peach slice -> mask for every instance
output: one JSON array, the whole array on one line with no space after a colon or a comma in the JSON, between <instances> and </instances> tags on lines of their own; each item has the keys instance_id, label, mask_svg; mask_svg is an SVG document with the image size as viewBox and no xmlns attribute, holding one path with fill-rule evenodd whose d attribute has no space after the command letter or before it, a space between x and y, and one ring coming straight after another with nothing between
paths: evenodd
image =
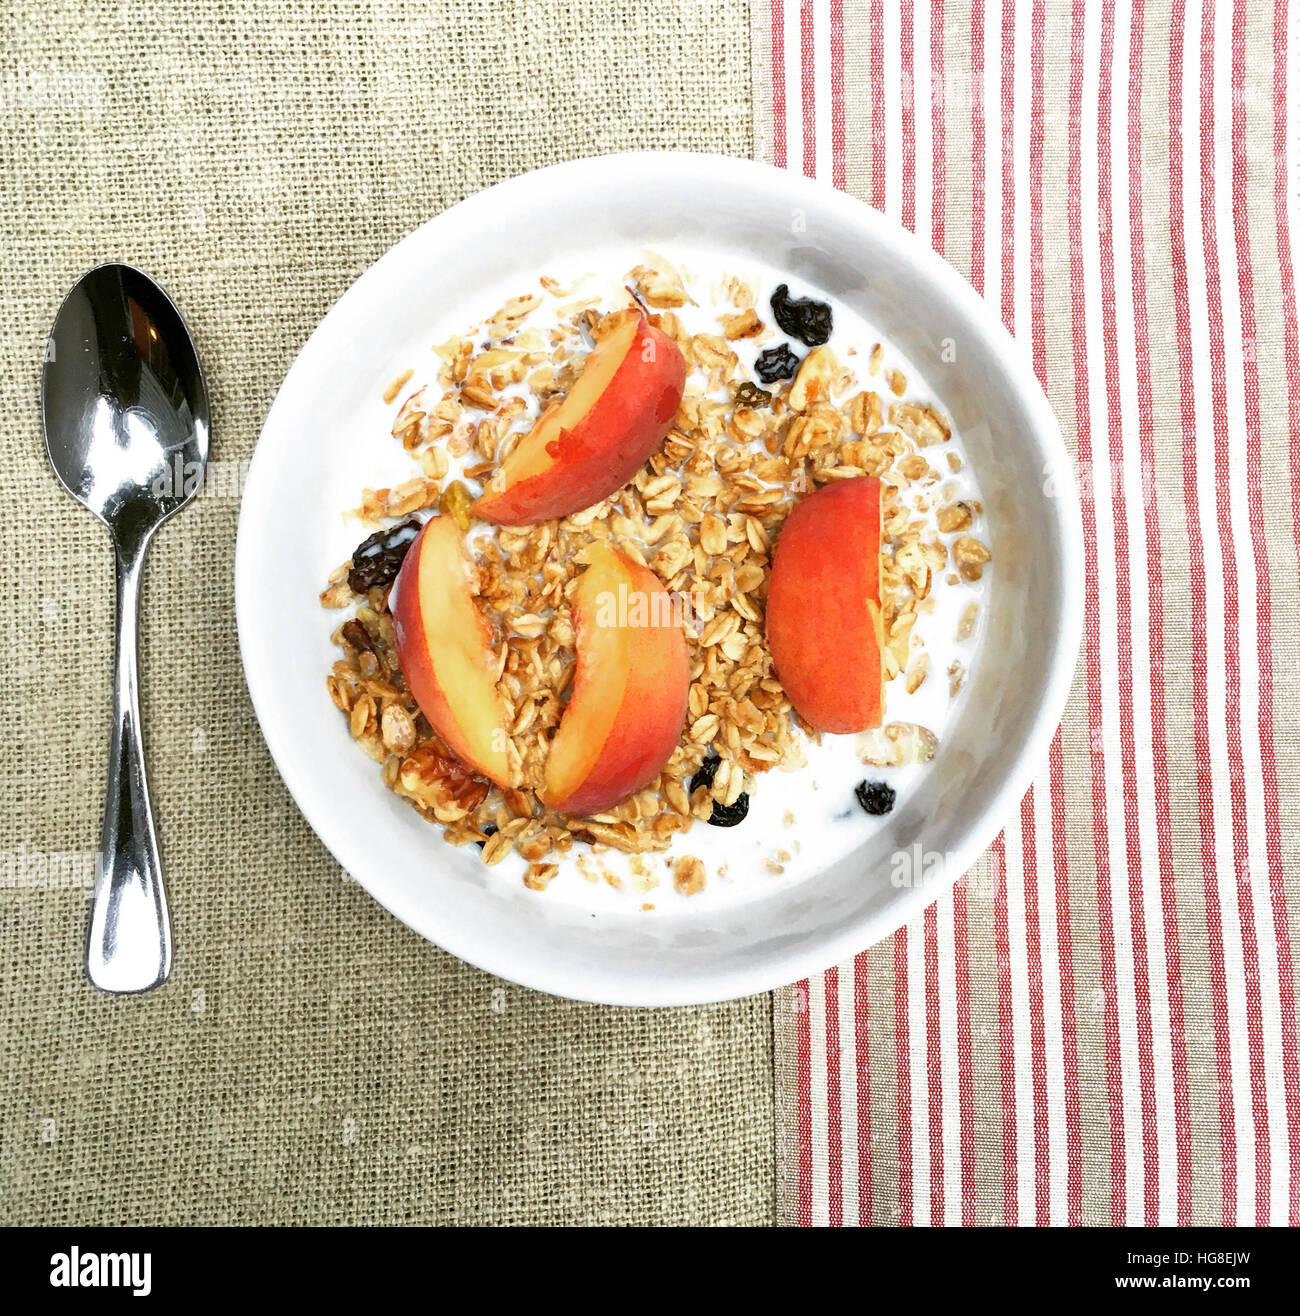
<instances>
[{"instance_id":1,"label":"peach slice","mask_svg":"<svg viewBox=\"0 0 1300 1316\"><path fill-rule=\"evenodd\" d=\"M684 634L672 601L655 574L599 540L588 551L589 565L577 584L573 602L577 663L572 693L549 753L541 799L550 807L572 815L588 815L609 809L653 781L678 744L686 717L690 673Z\"/></svg>"},{"instance_id":2,"label":"peach slice","mask_svg":"<svg viewBox=\"0 0 1300 1316\"><path fill-rule=\"evenodd\" d=\"M777 674L795 710L812 726L827 733L858 732L879 726L884 718L883 637L880 601L881 484L871 476L829 483L802 501L789 515L777 538L766 611L767 637Z\"/></svg>"},{"instance_id":3,"label":"peach slice","mask_svg":"<svg viewBox=\"0 0 1300 1316\"><path fill-rule=\"evenodd\" d=\"M407 551L390 596L398 659L409 689L437 735L467 767L501 785L511 786L507 754L507 711L496 687L498 667L492 629L475 603L473 579L461 532L452 517L436 516L428 522Z\"/></svg>"},{"instance_id":4,"label":"peach slice","mask_svg":"<svg viewBox=\"0 0 1300 1316\"><path fill-rule=\"evenodd\" d=\"M624 486L664 439L682 399L687 365L675 342L650 322L638 307L624 311L586 359L580 375L561 403L545 412L488 483L488 489L472 508L473 515L503 525L526 525L569 515L601 501Z\"/></svg>"}]
</instances>

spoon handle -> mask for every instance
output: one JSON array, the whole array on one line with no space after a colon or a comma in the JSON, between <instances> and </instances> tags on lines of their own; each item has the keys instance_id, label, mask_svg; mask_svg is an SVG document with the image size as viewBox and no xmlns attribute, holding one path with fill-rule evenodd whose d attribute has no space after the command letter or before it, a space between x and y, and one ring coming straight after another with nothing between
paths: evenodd
<instances>
[{"instance_id":1,"label":"spoon handle","mask_svg":"<svg viewBox=\"0 0 1300 1316\"><path fill-rule=\"evenodd\" d=\"M148 792L139 713L137 644L140 591L148 536L129 546L116 544L115 660L113 714L106 801L86 952L86 969L91 982L102 990L115 993L143 992L161 984L169 974L171 954L171 932L161 864Z\"/></svg>"}]
</instances>

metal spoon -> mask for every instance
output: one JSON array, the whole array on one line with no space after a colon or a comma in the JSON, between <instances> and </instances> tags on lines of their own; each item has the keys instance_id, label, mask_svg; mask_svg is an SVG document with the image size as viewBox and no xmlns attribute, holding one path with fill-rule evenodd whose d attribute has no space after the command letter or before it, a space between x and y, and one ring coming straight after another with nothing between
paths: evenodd
<instances>
[{"instance_id":1,"label":"metal spoon","mask_svg":"<svg viewBox=\"0 0 1300 1316\"><path fill-rule=\"evenodd\" d=\"M155 529L193 497L202 482L209 442L209 403L195 346L182 317L164 291L146 275L126 265L108 264L89 270L73 288L58 311L47 346L41 387L45 444L51 466L65 489L109 526L116 555L116 623L113 716L106 801L86 952L87 976L102 990L118 993L146 991L167 979L171 957L171 933L160 859L147 786L139 712L137 648L139 597L147 548Z\"/></svg>"}]
</instances>

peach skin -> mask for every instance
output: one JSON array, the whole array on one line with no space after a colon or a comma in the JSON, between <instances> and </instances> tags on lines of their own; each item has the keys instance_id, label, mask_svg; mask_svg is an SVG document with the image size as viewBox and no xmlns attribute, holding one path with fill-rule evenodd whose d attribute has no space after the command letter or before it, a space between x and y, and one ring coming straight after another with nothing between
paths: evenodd
<instances>
[{"instance_id":1,"label":"peach skin","mask_svg":"<svg viewBox=\"0 0 1300 1316\"><path fill-rule=\"evenodd\" d=\"M409 689L437 735L467 767L503 786L512 785L508 769L506 707L496 688L498 665L492 629L475 603L470 569L461 532L452 517L436 516L429 521L408 550L389 597L399 662Z\"/></svg>"},{"instance_id":2,"label":"peach skin","mask_svg":"<svg viewBox=\"0 0 1300 1316\"><path fill-rule=\"evenodd\" d=\"M594 347L575 383L559 405L546 411L505 460L471 510L475 516L503 525L526 525L566 516L595 504L624 486L664 440L682 399L687 365L675 342L647 320L640 308L630 308Z\"/></svg>"},{"instance_id":3,"label":"peach skin","mask_svg":"<svg viewBox=\"0 0 1300 1316\"><path fill-rule=\"evenodd\" d=\"M880 601L881 485L875 477L860 477L827 484L799 503L785 521L776 541L766 612L766 630L776 672L795 710L813 727L832 734L856 732L879 726L883 719L883 639Z\"/></svg>"},{"instance_id":4,"label":"peach skin","mask_svg":"<svg viewBox=\"0 0 1300 1316\"><path fill-rule=\"evenodd\" d=\"M589 564L577 585L573 602L577 663L572 693L549 752L541 798L551 808L574 815L598 814L622 801L654 780L678 744L685 720L690 676L685 638L670 597L652 571L631 561L602 540L589 549Z\"/></svg>"}]
</instances>

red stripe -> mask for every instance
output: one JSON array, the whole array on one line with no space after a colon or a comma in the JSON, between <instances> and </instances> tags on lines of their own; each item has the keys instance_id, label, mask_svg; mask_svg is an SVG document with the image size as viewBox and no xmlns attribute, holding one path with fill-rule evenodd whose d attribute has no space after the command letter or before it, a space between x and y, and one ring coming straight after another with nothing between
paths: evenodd
<instances>
[{"instance_id":1,"label":"red stripe","mask_svg":"<svg viewBox=\"0 0 1300 1316\"><path fill-rule=\"evenodd\" d=\"M783 169L787 164L787 147L786 124L787 111L785 82L783 0L773 0L770 6L771 18L771 73L773 104L773 148L774 164Z\"/></svg>"},{"instance_id":2,"label":"red stripe","mask_svg":"<svg viewBox=\"0 0 1300 1316\"><path fill-rule=\"evenodd\" d=\"M1018 1221L1016 1094L1013 1027L1011 1008L1011 979L1006 887L1007 878L1004 835L998 834L991 851L996 885L994 901L994 939L996 966L1003 1167L1003 1225L1015 1225Z\"/></svg>"},{"instance_id":3,"label":"red stripe","mask_svg":"<svg viewBox=\"0 0 1300 1316\"><path fill-rule=\"evenodd\" d=\"M832 172L832 186L841 189L847 188L845 138L846 118L844 96L844 44L842 0L830 0L830 84L831 106Z\"/></svg>"},{"instance_id":4,"label":"red stripe","mask_svg":"<svg viewBox=\"0 0 1300 1316\"><path fill-rule=\"evenodd\" d=\"M1001 115L1003 208L1001 230L1001 274L1002 318L1008 330L1015 333L1014 299L1014 201L1015 191L1014 168L1014 52L1015 0L1003 0L1001 71Z\"/></svg>"},{"instance_id":5,"label":"red stripe","mask_svg":"<svg viewBox=\"0 0 1300 1316\"><path fill-rule=\"evenodd\" d=\"M930 60L931 68L930 86L932 138L932 178L933 182L931 228L932 247L940 254L944 253L945 235L946 186L944 47L944 0L932 0L930 35Z\"/></svg>"},{"instance_id":6,"label":"red stripe","mask_svg":"<svg viewBox=\"0 0 1300 1316\"><path fill-rule=\"evenodd\" d=\"M937 905L931 904L924 913L924 943L927 1074L930 1156L930 1224L940 1226L944 1221L942 1059L937 921Z\"/></svg>"},{"instance_id":7,"label":"red stripe","mask_svg":"<svg viewBox=\"0 0 1300 1316\"><path fill-rule=\"evenodd\" d=\"M962 1225L973 1225L976 1220L976 1161L974 1139L974 1110L969 943L966 880L963 876L954 894L954 931L957 959L958 1062L963 1195L962 1200ZM971 26L972 187L970 213L972 226L970 276L972 284L983 296L984 286L986 210L985 179L986 122L984 92L985 27L984 0L973 0Z\"/></svg>"},{"instance_id":8,"label":"red stripe","mask_svg":"<svg viewBox=\"0 0 1300 1316\"><path fill-rule=\"evenodd\" d=\"M1158 1224L1159 1153L1146 918L1143 887L1144 869L1136 791L1128 788L1123 793L1123 822L1126 845L1144 1167L1144 1223L1149 1227ZM1119 688L1120 748L1123 782L1135 785L1137 781L1132 668L1132 609L1130 556L1127 515L1128 475L1125 469L1122 424L1109 426L1109 457L1112 474L1111 515L1116 557L1117 676ZM1118 379L1120 369L1116 317L1113 228L1111 217L1113 194L1110 159L1115 0L1106 0L1102 10L1098 136L1103 349L1106 379Z\"/></svg>"},{"instance_id":9,"label":"red stripe","mask_svg":"<svg viewBox=\"0 0 1300 1316\"><path fill-rule=\"evenodd\" d=\"M1044 37L1045 17L1043 0L1034 0L1031 17L1031 103L1028 178L1030 209L1030 259L1031 349L1035 373L1045 390L1047 386L1047 347L1044 284L1044 240L1042 216L1042 196L1044 129Z\"/></svg>"},{"instance_id":10,"label":"red stripe","mask_svg":"<svg viewBox=\"0 0 1300 1316\"><path fill-rule=\"evenodd\" d=\"M824 973L826 1066L827 1071L828 1212L830 1226L838 1227L843 1224L842 1105L841 1100L841 1057L839 1029L838 982L838 967L831 967Z\"/></svg>"},{"instance_id":11,"label":"red stripe","mask_svg":"<svg viewBox=\"0 0 1300 1316\"><path fill-rule=\"evenodd\" d=\"M997 968L1000 1086L1002 1105L1003 1188L1003 1222L1009 1226L1018 1222L1017 1139L1015 1108L1014 1030L1011 1003L1010 951L1007 920L1005 842L1000 834L992 847L997 882L994 903L994 938ZM1000 224L1002 317L1008 330L1014 333L1015 322L1013 245L1014 239L1014 93L1013 78L1015 17L1013 0L1003 0L1001 66L1001 159L1002 209Z\"/></svg>"},{"instance_id":12,"label":"red stripe","mask_svg":"<svg viewBox=\"0 0 1300 1316\"><path fill-rule=\"evenodd\" d=\"M1056 888L1056 912L1062 1020L1064 1097L1066 1130L1067 1174L1067 1224L1075 1228L1082 1223L1082 1134L1080 1108L1076 1002L1075 998L1070 896L1070 876L1065 813L1064 769L1060 729L1052 741L1049 761L1052 825L1053 859Z\"/></svg>"},{"instance_id":13,"label":"red stripe","mask_svg":"<svg viewBox=\"0 0 1300 1316\"><path fill-rule=\"evenodd\" d=\"M900 86L901 108L901 123L902 199L901 222L906 229L915 232L916 210L916 157L914 52L913 9L911 4L900 4L900 32L899 36L901 73Z\"/></svg>"},{"instance_id":14,"label":"red stripe","mask_svg":"<svg viewBox=\"0 0 1300 1316\"><path fill-rule=\"evenodd\" d=\"M940 997L937 905L932 905L926 910L925 925L927 1052L931 1162L931 1225L945 1224L945 1206L943 1075L943 1043ZM932 0L929 52L932 170L931 244L940 255L944 253L945 162L943 128L943 0Z\"/></svg>"},{"instance_id":15,"label":"red stripe","mask_svg":"<svg viewBox=\"0 0 1300 1316\"><path fill-rule=\"evenodd\" d=\"M1111 1221L1114 1226L1125 1224L1125 1134L1122 1103L1117 1005L1117 987L1106 808L1104 731L1101 706L1099 594L1095 507L1089 482L1085 482L1082 503L1085 555L1085 657L1091 774L1093 841L1098 907L1099 945L1111 1153ZM1069 231L1077 459L1084 473L1092 469L1091 429L1081 221L1081 129L1084 27L1084 0L1074 0L1071 29L1071 63L1069 97L1069 153L1067 171L1067 211Z\"/></svg>"},{"instance_id":16,"label":"red stripe","mask_svg":"<svg viewBox=\"0 0 1300 1316\"><path fill-rule=\"evenodd\" d=\"M1259 417L1259 367L1255 350L1257 343L1254 278L1250 260L1250 214L1246 190L1246 15L1240 0L1233 5L1232 60L1233 231L1237 248L1237 286L1242 343L1242 404L1246 414L1246 503L1255 576L1255 634L1253 642L1259 665L1259 711L1257 716L1259 763L1263 780L1264 842L1270 892L1282 870L1282 840L1279 833L1277 784L1269 791L1267 764L1274 763L1272 740L1272 604L1267 543L1264 539ZM1242 940L1251 946L1246 973L1254 966L1253 982L1258 996L1263 1031L1263 985L1259 976L1259 949L1252 892L1255 875L1247 869L1244 882L1238 879L1238 901L1243 901ZM1271 1137L1257 1132L1254 1159L1259 1167L1258 1195L1255 1199L1255 1224L1273 1224L1268 1209L1268 1190L1272 1176ZM1262 1107L1264 1128L1269 1128L1262 1035L1258 1063L1251 1064L1251 1083L1258 1109Z\"/></svg>"},{"instance_id":17,"label":"red stripe","mask_svg":"<svg viewBox=\"0 0 1300 1316\"><path fill-rule=\"evenodd\" d=\"M1243 381L1246 428L1247 499L1252 552L1257 585L1255 641L1259 666L1259 701L1258 724L1261 774L1263 781L1265 844L1275 939L1279 944L1279 980L1283 940L1277 933L1279 907L1285 927L1285 905L1273 723L1273 676L1271 575L1263 516L1261 411L1253 271L1250 255L1245 102L1245 8L1238 0L1233 9L1232 84L1233 210L1238 262L1238 275L1243 345ZM1296 1173L1296 1103L1300 1095L1287 1077L1288 1051L1293 1075L1295 1067L1295 1012L1293 1003L1288 1015L1279 981L1279 1004L1282 1020L1284 1094L1293 1181ZM1265 1210L1261 1223L1281 1223L1269 1219Z\"/></svg>"},{"instance_id":18,"label":"red stripe","mask_svg":"<svg viewBox=\"0 0 1300 1316\"><path fill-rule=\"evenodd\" d=\"M1129 64L1128 138L1130 250L1133 277L1134 347L1137 388L1138 428L1146 545L1150 706L1156 824L1170 1021L1176 1163L1177 1220L1183 1226L1191 1224L1191 1130L1180 943L1170 815L1170 794L1165 716L1166 703L1161 529L1154 477L1155 464L1149 329L1147 316L1142 181L1143 151L1141 110L1144 33L1144 0L1133 0Z\"/></svg>"},{"instance_id":19,"label":"red stripe","mask_svg":"<svg viewBox=\"0 0 1300 1316\"><path fill-rule=\"evenodd\" d=\"M816 101L813 20L813 0L802 0L800 11L802 133L803 140L802 165L805 176L813 179L816 175Z\"/></svg>"},{"instance_id":20,"label":"red stripe","mask_svg":"<svg viewBox=\"0 0 1300 1316\"><path fill-rule=\"evenodd\" d=\"M1248 863L1245 869L1238 870L1236 884L1247 991L1247 1019L1250 1048L1250 1081L1256 1136L1255 1148L1256 1166L1256 1226L1268 1226L1268 1200L1271 1178L1270 1132L1265 1084L1258 946L1251 890L1253 880Z\"/></svg>"},{"instance_id":21,"label":"red stripe","mask_svg":"<svg viewBox=\"0 0 1300 1316\"><path fill-rule=\"evenodd\" d=\"M886 154L887 148L884 97L884 35L883 0L872 0L870 12L870 72L872 172L871 177L871 204L882 213L886 208L887 189L886 176Z\"/></svg>"},{"instance_id":22,"label":"red stripe","mask_svg":"<svg viewBox=\"0 0 1300 1316\"><path fill-rule=\"evenodd\" d=\"M970 1037L970 981L966 907L964 885L958 884L952 896L954 976L957 1032L958 1106L961 1194L958 1206L962 1225L974 1224L973 1186L975 1182ZM933 0L930 33L932 142L932 247L941 254L945 254L946 172L944 45L944 0ZM938 1119L938 1138L933 1140L932 1176L939 1182L939 1205L932 1218L934 1223L947 1223L943 1199L942 1082L932 1085L932 1121ZM937 1010L929 1038L941 1060L940 1023ZM934 988L937 1002L937 968Z\"/></svg>"},{"instance_id":23,"label":"red stripe","mask_svg":"<svg viewBox=\"0 0 1300 1316\"><path fill-rule=\"evenodd\" d=\"M1228 426L1223 307L1215 203L1214 21L1212 8L1202 12L1201 43L1201 152L1202 190L1201 215L1206 271L1211 366L1210 383L1215 433L1216 470L1221 473L1215 484L1218 538L1223 566L1226 656L1225 718L1228 752L1234 873L1239 891L1243 880L1249 881L1249 845L1245 827L1246 805L1241 725L1239 608L1235 538L1232 522L1228 475L1232 444ZM1240 907L1252 1113L1256 1136L1256 1200L1267 1196L1269 1174L1267 1113L1264 1094L1262 1016L1258 985L1258 962L1253 930L1253 910Z\"/></svg>"},{"instance_id":24,"label":"red stripe","mask_svg":"<svg viewBox=\"0 0 1300 1316\"><path fill-rule=\"evenodd\" d=\"M898 1194L899 1224L907 1228L913 1224L913 1179L910 1075L910 1041L908 989L907 947L908 929L904 926L893 937L894 967L894 1005L896 1060L896 1097L898 1128Z\"/></svg>"},{"instance_id":25,"label":"red stripe","mask_svg":"<svg viewBox=\"0 0 1300 1316\"><path fill-rule=\"evenodd\" d=\"M797 1094L796 1119L798 1179L797 1200L797 1223L802 1226L810 1225L812 1217L812 1153L811 1102L810 987L806 980L795 987L796 1017L796 1088Z\"/></svg>"},{"instance_id":26,"label":"red stripe","mask_svg":"<svg viewBox=\"0 0 1300 1316\"><path fill-rule=\"evenodd\" d=\"M868 987L869 973L869 958L865 952L856 957L854 964L855 1045L857 1070L858 1218L858 1223L866 1227L873 1223L873 1172L871 1138L871 1109L870 1048Z\"/></svg>"},{"instance_id":27,"label":"red stripe","mask_svg":"<svg viewBox=\"0 0 1300 1316\"><path fill-rule=\"evenodd\" d=\"M962 1185L961 1223L964 1227L976 1224L976 1158L974 1132L973 1064L972 1055L970 971L966 876L953 888L956 997L961 1180Z\"/></svg>"},{"instance_id":28,"label":"red stripe","mask_svg":"<svg viewBox=\"0 0 1300 1316\"><path fill-rule=\"evenodd\" d=\"M1213 793L1209 764L1209 741L1206 690L1207 640L1205 614L1206 584L1195 467L1196 408L1193 387L1194 370L1188 302L1188 274L1183 206L1182 113L1185 0L1174 0L1169 69L1170 231L1174 286L1175 340L1178 349L1181 416L1183 435L1183 489L1188 539L1191 604L1193 731L1197 768L1198 805L1215 1039L1215 1054L1220 1118L1221 1224L1235 1223L1236 1160L1235 1117L1231 1080L1222 925L1216 878Z\"/></svg>"},{"instance_id":29,"label":"red stripe","mask_svg":"<svg viewBox=\"0 0 1300 1316\"><path fill-rule=\"evenodd\" d=\"M1025 892L1027 966L1030 1009L1031 1077L1034 1113L1036 1221L1041 1227L1050 1224L1050 1171L1049 1118L1047 1102L1045 1022L1042 1006L1043 994L1042 952L1038 900L1036 819L1034 809L1034 793L1032 787L1021 802L1022 852ZM1030 222L1030 345L1035 371L1042 385L1047 386L1046 327L1043 258L1042 188L1044 124L1044 10L1042 0L1034 0L1031 12L1031 95L1028 190Z\"/></svg>"},{"instance_id":30,"label":"red stripe","mask_svg":"<svg viewBox=\"0 0 1300 1316\"><path fill-rule=\"evenodd\" d=\"M1300 344L1298 340L1294 274L1289 227L1287 162L1288 158L1287 77L1288 17L1287 0L1275 0L1274 31L1274 196L1277 252L1283 299L1284 351L1289 417L1300 417ZM1283 1041L1283 1067L1292 1189L1289 1206L1289 1225L1300 1226L1300 1081L1297 1059L1297 1014L1284 873L1280 861L1280 837L1275 841L1277 822L1275 803L1267 838L1274 931L1278 947L1279 990ZM1261 694L1261 734L1266 800L1279 798L1272 726L1272 665L1260 662L1270 681L1266 701ZM1290 443L1293 533L1300 548L1300 444ZM1269 628L1261 625L1261 634L1270 635ZM1276 843L1278 862L1273 859Z\"/></svg>"},{"instance_id":31,"label":"red stripe","mask_svg":"<svg viewBox=\"0 0 1300 1316\"><path fill-rule=\"evenodd\" d=\"M1049 1119L1047 1103L1046 1053L1041 936L1037 898L1036 835L1034 812L1034 792L1032 788L1021 801L1022 863L1025 907L1031 1062L1031 1087L1034 1115L1035 1191L1035 1223L1042 1228L1050 1225L1050 1172Z\"/></svg>"},{"instance_id":32,"label":"red stripe","mask_svg":"<svg viewBox=\"0 0 1300 1316\"><path fill-rule=\"evenodd\" d=\"M971 30L972 173L971 216L972 237L971 242L970 281L978 292L984 294L985 185L986 118L984 96L984 0L973 0Z\"/></svg>"}]
</instances>

